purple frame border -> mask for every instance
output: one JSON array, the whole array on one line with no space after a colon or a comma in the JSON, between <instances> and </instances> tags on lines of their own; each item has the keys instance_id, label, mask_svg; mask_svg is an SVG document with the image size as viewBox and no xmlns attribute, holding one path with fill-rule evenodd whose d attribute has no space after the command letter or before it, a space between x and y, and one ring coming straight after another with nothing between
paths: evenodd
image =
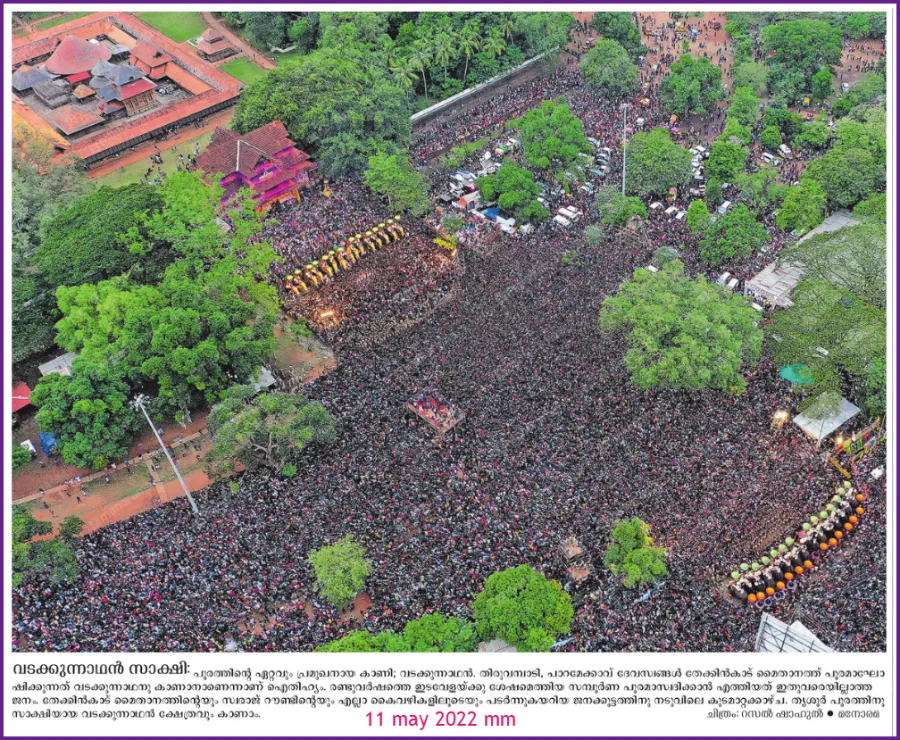
<instances>
[{"instance_id":1,"label":"purple frame border","mask_svg":"<svg viewBox=\"0 0 900 740\"><path fill-rule=\"evenodd\" d=\"M536 5L545 8L555 4L561 10L581 3L577 0L571 3L552 0L545 2L517 2L513 0L486 0L484 5L514 5L518 7ZM139 735L119 736L109 735L108 738L130 738L134 740L186 740L203 735L167 736ZM391 4L399 6L419 6L446 5L446 0L386 0L385 4ZM833 8L835 13L848 6L840 4L830 2L816 2L816 0L791 0L790 5L813 5L820 9ZM7 325L5 282L0 285L0 324L4 333L11 330L11 324ZM797 736L781 737L763 734L764 735L753 735L701 736L713 740L718 737L739 740L746 738L769 738L773 740L797 740ZM898 69L897 61L898 51L898 44L896 20L898 3L885 3L885 5L894 7L895 15L894 40L894 73L896 84ZM566 735L552 736L553 740L580 740L584 738L599 737L620 740L619 736L584 734L586 735ZM522 736L506 735L484 736L463 736L443 735L440 737L465 737L469 740L495 740L502 737L530 737L534 740L541 740L540 736ZM378 737L387 740L406 738L410 736L372 735L339 736L331 737L330 740L352 740L356 738ZM230 736L236 738L255 738L259 740L283 740L287 737L320 737L311 735L299 736L279 736L245 735L243 736ZM671 737L675 739L689 737L689 735L678 736L652 735L645 736L621 737L621 740L650 740ZM762 3L756 3L739 0L735 2L723 2L719 5L724 9L738 9L743 5L752 6ZM0 418L7 420L6 409L8 400L5 390L0 398ZM278 4L278 0L268 3L257 0L244 0L241 7ZM895 177L900 157L898 146L900 139L896 138L897 122L895 118L895 138L894 142L895 152ZM897 546L896 537L900 523L900 517L897 510L899 502L895 501L894 529L895 527L895 551ZM0 717L0 738L19 737L7 735L5 731L5 712ZM657 0L652 5L667 6L677 9L683 4L666 0L661 3ZM9 637L6 633L7 618L12 616L4 614L0 622L4 628L0 640L5 640ZM0 147L0 170L5 173L5 147ZM0 342L0 367L5 367L5 344ZM619 2L591 2L599 8L606 6L619 7ZM898 206L900 201L894 192L895 220L894 225L896 237ZM4 114L6 109L6 86L0 87L0 99L3 103ZM58 5L58 3L41 1L28 4L33 7ZM0 430L0 444L4 443L7 430L5 420ZM127 0L116 3L116 7L145 4ZM895 314L895 361L900 357L896 343L896 322L900 320L900 315ZM0 552L5 552L4 529L0 528ZM167 2L172 6L187 6L195 9L195 4L184 2ZM894 590L896 599L898 583L897 564L895 561ZM368 4L383 4L372 0L357 0L353 5ZM898 634L897 625L897 616L895 612L894 646L896 651ZM4 568L0 573L0 589L6 589ZM0 669L5 668L5 644L4 650L0 652ZM5 227L0 236L0 248L5 247ZM892 409L895 413L898 409L895 387ZM818 737L843 737L842 732L831 735L818 734ZM4 686L0 683L0 704L4 698ZM98 12L107 8L108 3L98 3ZM337 7L345 3L335 3L325 0L324 4ZM891 708L894 721L896 722L896 702ZM898 450L896 438L894 438L895 461ZM866 740L877 736L859 736L859 740ZM897 268L896 260L900 255L900 249L895 254L895 272ZM0 2L4 12L9 3ZM3 182L4 196L7 183ZM226 0L222 5L233 4ZM896 683L896 673L891 679ZM900 692L894 698L900 700ZM78 736L60 736L55 737L80 737ZM851 7L856 0L850 0ZM36 740L45 740L36 736ZM549 735L545 740L552 740ZM0 254L5 254L4 248ZM897 298L895 289L895 303ZM897 688L895 683L895 693Z\"/></svg>"}]
</instances>

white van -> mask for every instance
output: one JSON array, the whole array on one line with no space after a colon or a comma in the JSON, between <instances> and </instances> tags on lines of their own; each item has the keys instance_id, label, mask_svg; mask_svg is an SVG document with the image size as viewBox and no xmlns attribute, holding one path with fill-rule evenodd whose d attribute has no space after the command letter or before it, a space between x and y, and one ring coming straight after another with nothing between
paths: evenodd
<instances>
[{"instance_id":1,"label":"white van","mask_svg":"<svg viewBox=\"0 0 900 740\"><path fill-rule=\"evenodd\" d=\"M724 286L731 276L730 272L725 271L722 275L720 275L716 282L717 285Z\"/></svg>"},{"instance_id":2,"label":"white van","mask_svg":"<svg viewBox=\"0 0 900 740\"><path fill-rule=\"evenodd\" d=\"M571 221L564 217L560 215L556 215L553 219L555 223L565 228L570 228L572 225Z\"/></svg>"},{"instance_id":3,"label":"white van","mask_svg":"<svg viewBox=\"0 0 900 740\"><path fill-rule=\"evenodd\" d=\"M784 144L779 145L779 151L784 157L788 158L792 156L792 152L790 148Z\"/></svg>"},{"instance_id":4,"label":"white van","mask_svg":"<svg viewBox=\"0 0 900 740\"><path fill-rule=\"evenodd\" d=\"M717 212L721 215L725 215L731 207L732 203L729 201L725 201L718 207Z\"/></svg>"}]
</instances>

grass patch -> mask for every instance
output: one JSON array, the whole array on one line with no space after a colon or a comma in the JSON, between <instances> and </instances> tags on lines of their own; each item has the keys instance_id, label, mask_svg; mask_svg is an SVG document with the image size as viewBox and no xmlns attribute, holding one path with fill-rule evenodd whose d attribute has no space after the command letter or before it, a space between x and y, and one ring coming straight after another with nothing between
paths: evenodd
<instances>
[{"instance_id":1,"label":"grass patch","mask_svg":"<svg viewBox=\"0 0 900 740\"><path fill-rule=\"evenodd\" d=\"M306 55L306 53L299 45L296 49L286 52L268 52L264 55L276 64L283 64L300 58Z\"/></svg>"},{"instance_id":2,"label":"grass patch","mask_svg":"<svg viewBox=\"0 0 900 740\"><path fill-rule=\"evenodd\" d=\"M90 15L96 11L90 11L88 12L79 12L67 13L59 17L37 24L36 28L42 30L48 29L76 19Z\"/></svg>"},{"instance_id":3,"label":"grass patch","mask_svg":"<svg viewBox=\"0 0 900 740\"><path fill-rule=\"evenodd\" d=\"M248 85L252 84L265 76L266 71L250 60L245 58L239 58L227 62L221 65L222 70Z\"/></svg>"},{"instance_id":4,"label":"grass patch","mask_svg":"<svg viewBox=\"0 0 900 740\"><path fill-rule=\"evenodd\" d=\"M175 41L180 43L200 35L206 30L206 26L198 12L145 12L137 14L140 19Z\"/></svg>"},{"instance_id":5,"label":"grass patch","mask_svg":"<svg viewBox=\"0 0 900 740\"><path fill-rule=\"evenodd\" d=\"M149 157L98 178L94 181L100 186L118 187L141 182L144 174L152 164ZM163 161L162 169L168 174L175 173L178 163L177 155L182 154L186 157L194 151L195 142L199 142L201 151L203 151L211 138L213 132L207 132L196 138L183 142L176 146L161 152Z\"/></svg>"}]
</instances>

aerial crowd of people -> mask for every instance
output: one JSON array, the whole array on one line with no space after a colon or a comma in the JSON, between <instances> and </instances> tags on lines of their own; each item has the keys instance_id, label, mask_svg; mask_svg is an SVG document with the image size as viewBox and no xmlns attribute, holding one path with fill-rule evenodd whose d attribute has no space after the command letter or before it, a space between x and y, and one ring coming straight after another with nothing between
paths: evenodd
<instances>
[{"instance_id":1,"label":"aerial crowd of people","mask_svg":"<svg viewBox=\"0 0 900 740\"><path fill-rule=\"evenodd\" d=\"M471 603L489 575L526 562L575 592L557 551L574 535L595 563L588 590L578 596L568 651L752 651L761 612L728 596L729 571L788 535L830 498L841 476L793 424L773 428L772 414L795 404L788 384L766 358L746 370L747 394L637 389L624 367L626 336L598 330L599 304L662 246L677 248L690 273L701 271L694 238L682 223L654 210L638 236L587 245L580 229L562 230L549 221L527 235L508 236L469 216L455 256L436 245L433 224L404 219L408 235L336 276L321 290L287 304L335 347L339 367L306 386L306 394L324 404L337 421L338 440L330 447L305 451L292 478L249 472L236 479L238 491L222 480L197 494L201 517L182 499L91 533L77 543L81 576L70 586L30 582L13 591L13 639L16 650L38 651L307 651L356 629L396 630L427 613L471 617ZM763 607L785 620L800 619L837 650L882 651L886 648L885 480L867 476L884 459L881 451L862 463L858 472L867 482L866 519L845 545L852 554L827 560L789 598ZM440 118L414 134L413 160L423 166L458 142L482 139L541 101L564 94L590 134L615 150L621 138L623 108L586 91L577 70L564 67L458 115ZM330 196L311 194L301 203L281 206L265 233L285 262L273 268L278 280L343 238L392 213L358 184L340 183ZM635 516L650 524L656 544L667 547L669 575L652 593L625 590L601 562L614 522ZM318 594L308 554L352 533L373 566L365 587L372 604L362 613L341 613ZM406 404L425 390L451 400L466 419L441 441L406 423ZM644 116L648 127L669 122L656 94L659 68L626 112L630 126ZM717 134L723 119L717 113L697 124L693 144ZM772 255L789 241L766 214ZM576 192L570 201L589 212L591 196ZM608 183L620 185L620 161L615 154ZM737 275L759 269L758 257L736 266ZM707 39L714 62L726 52ZM339 316L331 324L321 317L330 310Z\"/></svg>"}]
</instances>

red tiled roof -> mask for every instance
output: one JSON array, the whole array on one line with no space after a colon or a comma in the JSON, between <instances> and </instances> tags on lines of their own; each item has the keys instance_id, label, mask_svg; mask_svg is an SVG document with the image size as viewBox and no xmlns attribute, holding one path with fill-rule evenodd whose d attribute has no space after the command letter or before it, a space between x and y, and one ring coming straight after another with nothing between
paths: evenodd
<instances>
[{"instance_id":1,"label":"red tiled roof","mask_svg":"<svg viewBox=\"0 0 900 740\"><path fill-rule=\"evenodd\" d=\"M46 70L54 74L65 75L71 75L88 71L100 61L108 61L112 55L109 49L99 44L93 44L88 41L78 37L69 35L64 38L44 65Z\"/></svg>"},{"instance_id":2,"label":"red tiled roof","mask_svg":"<svg viewBox=\"0 0 900 740\"><path fill-rule=\"evenodd\" d=\"M74 96L80 99L85 99L95 95L96 91L89 87L83 84L79 84L73 91Z\"/></svg>"},{"instance_id":3,"label":"red tiled roof","mask_svg":"<svg viewBox=\"0 0 900 740\"><path fill-rule=\"evenodd\" d=\"M279 164L288 167L292 167L310 159L310 155L296 148L292 148L276 158Z\"/></svg>"},{"instance_id":4,"label":"red tiled roof","mask_svg":"<svg viewBox=\"0 0 900 740\"><path fill-rule=\"evenodd\" d=\"M71 105L67 105L58 109L53 116L53 124L64 133L68 135L72 134L96 124L102 123L105 119L99 116Z\"/></svg>"},{"instance_id":5,"label":"red tiled roof","mask_svg":"<svg viewBox=\"0 0 900 740\"><path fill-rule=\"evenodd\" d=\"M227 49L234 49L233 45L228 40L221 38L212 42L202 38L197 43L197 48L206 54L211 55Z\"/></svg>"},{"instance_id":6,"label":"red tiled roof","mask_svg":"<svg viewBox=\"0 0 900 740\"><path fill-rule=\"evenodd\" d=\"M130 98L145 92L156 88L156 84L145 78L143 78L119 87L120 93L119 99L123 101Z\"/></svg>"},{"instance_id":7,"label":"red tiled roof","mask_svg":"<svg viewBox=\"0 0 900 740\"><path fill-rule=\"evenodd\" d=\"M23 37L14 36L12 40L12 59L14 63L27 62L53 50L60 37L71 34L85 39L104 34L121 41L127 36L133 39L140 37L203 76L204 80L190 76L197 84L192 97L145 114L133 122L87 135L72 143L69 152L89 161L103 158L115 148L176 123L191 115L196 115L236 100L244 85L240 81L211 64L201 59L136 17L124 12L99 12ZM185 78L189 73L179 68ZM174 80L184 87L181 81Z\"/></svg>"},{"instance_id":8,"label":"red tiled roof","mask_svg":"<svg viewBox=\"0 0 900 740\"><path fill-rule=\"evenodd\" d=\"M131 55L138 60L143 62L153 67L162 65L172 61L171 57L156 47L144 41L139 41L131 51Z\"/></svg>"},{"instance_id":9,"label":"red tiled roof","mask_svg":"<svg viewBox=\"0 0 900 740\"><path fill-rule=\"evenodd\" d=\"M294 175L292 173L282 170L278 171L258 182L251 185L252 190L258 193L263 193L272 189L283 183L293 179Z\"/></svg>"},{"instance_id":10,"label":"red tiled roof","mask_svg":"<svg viewBox=\"0 0 900 740\"><path fill-rule=\"evenodd\" d=\"M85 71L73 75L67 76L66 79L69 83L74 84L90 79L91 75L89 71Z\"/></svg>"},{"instance_id":11,"label":"red tiled roof","mask_svg":"<svg viewBox=\"0 0 900 740\"><path fill-rule=\"evenodd\" d=\"M217 41L223 38L223 34L219 31L209 26L203 33L200 37L200 41L213 42Z\"/></svg>"},{"instance_id":12,"label":"red tiled roof","mask_svg":"<svg viewBox=\"0 0 900 740\"><path fill-rule=\"evenodd\" d=\"M14 385L12 389L12 404L11 402L12 412L14 413L31 404L30 403L31 389L23 382L19 382Z\"/></svg>"}]
</instances>

